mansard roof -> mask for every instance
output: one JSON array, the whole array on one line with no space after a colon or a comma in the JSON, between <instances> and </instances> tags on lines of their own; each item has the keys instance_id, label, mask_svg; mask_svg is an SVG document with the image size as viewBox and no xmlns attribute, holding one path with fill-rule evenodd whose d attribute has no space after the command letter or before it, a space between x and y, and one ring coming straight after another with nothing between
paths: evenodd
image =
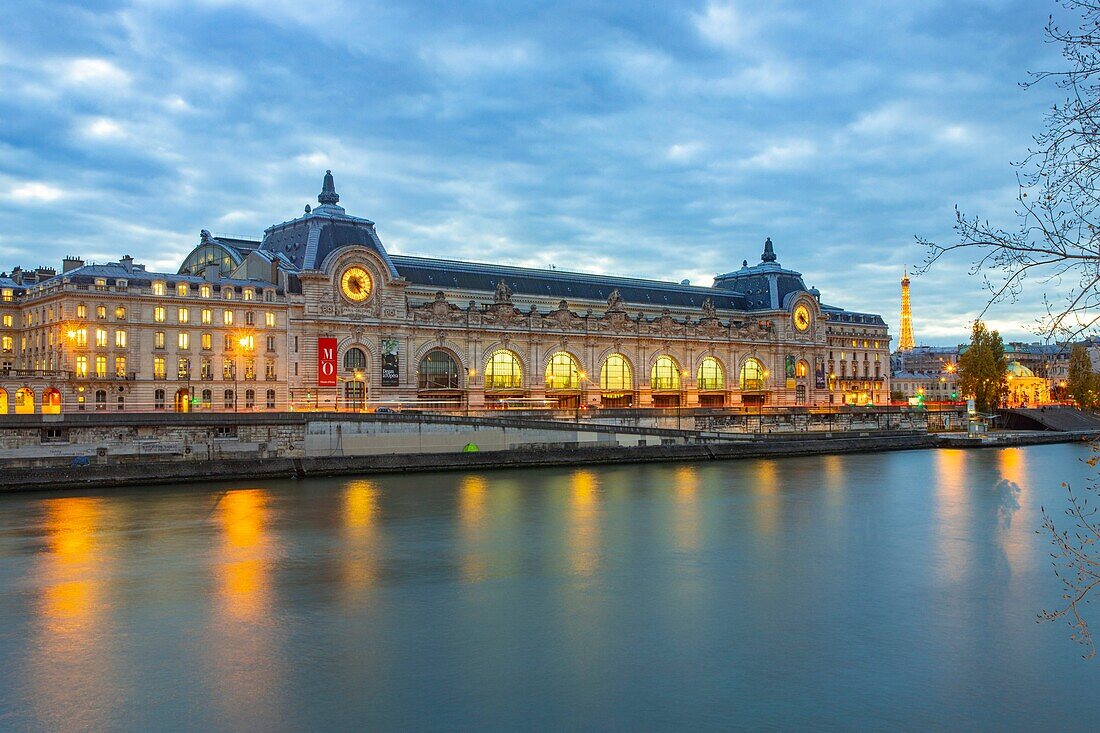
<instances>
[{"instance_id":1,"label":"mansard roof","mask_svg":"<svg viewBox=\"0 0 1100 733\"><path fill-rule=\"evenodd\" d=\"M375 252L387 266L392 276L397 277L397 272L375 230L374 222L367 219L347 215L344 208L338 205L339 196L335 191L331 171L326 171L322 192L318 197L320 205L315 208L306 207L304 215L296 219L269 227L265 232L260 250L283 255L300 270L320 270L325 260L333 252L346 246L362 246Z\"/></svg>"},{"instance_id":2,"label":"mansard roof","mask_svg":"<svg viewBox=\"0 0 1100 733\"><path fill-rule=\"evenodd\" d=\"M747 310L745 300L739 293L707 287L692 286L663 281L478 263L409 256L393 255L392 260L399 274L412 284L438 289L453 289L481 291L491 295L503 281L514 294L568 300L607 301L613 291L618 290L624 304L653 307L701 307L705 299L710 298L715 307L724 310Z\"/></svg>"},{"instance_id":3,"label":"mansard roof","mask_svg":"<svg viewBox=\"0 0 1100 733\"><path fill-rule=\"evenodd\" d=\"M251 280L221 277L212 281L199 276L146 271L142 265L117 263L89 264L57 275L50 279L38 284L38 286L46 287L59 282L93 285L97 278L105 278L112 286L118 280L123 280L130 284L146 284L155 281L164 281L168 283L178 283L183 282L195 284L207 283L218 289L229 286L262 288L277 287L275 283L262 280Z\"/></svg>"},{"instance_id":4,"label":"mansard roof","mask_svg":"<svg viewBox=\"0 0 1100 733\"><path fill-rule=\"evenodd\" d=\"M850 311L839 307L822 304L822 311L828 314L831 321L858 324L886 326L885 322L880 315Z\"/></svg>"}]
</instances>

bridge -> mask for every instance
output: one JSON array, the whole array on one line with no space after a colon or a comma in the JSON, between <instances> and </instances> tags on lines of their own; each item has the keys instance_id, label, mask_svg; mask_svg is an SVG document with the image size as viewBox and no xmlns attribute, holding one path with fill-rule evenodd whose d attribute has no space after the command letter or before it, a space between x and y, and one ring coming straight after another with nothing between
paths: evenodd
<instances>
[{"instance_id":1,"label":"bridge","mask_svg":"<svg viewBox=\"0 0 1100 733\"><path fill-rule=\"evenodd\" d=\"M1088 431L1100 432L1100 415L1083 411L1077 408L1062 406L1042 406L1044 407L1003 409L998 412L1004 420L1000 427L1018 430L1045 430L1061 432Z\"/></svg>"}]
</instances>

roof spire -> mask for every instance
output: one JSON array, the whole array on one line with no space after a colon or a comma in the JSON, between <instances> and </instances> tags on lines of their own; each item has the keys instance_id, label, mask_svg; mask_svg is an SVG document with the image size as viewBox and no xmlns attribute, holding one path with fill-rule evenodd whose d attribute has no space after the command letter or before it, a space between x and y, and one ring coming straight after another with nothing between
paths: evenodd
<instances>
[{"instance_id":1,"label":"roof spire","mask_svg":"<svg viewBox=\"0 0 1100 733\"><path fill-rule=\"evenodd\" d=\"M318 196L318 202L323 205L334 205L338 203L340 198L335 189L333 177L330 170L327 170L323 180L323 187L321 192Z\"/></svg>"},{"instance_id":2,"label":"roof spire","mask_svg":"<svg viewBox=\"0 0 1100 733\"><path fill-rule=\"evenodd\" d=\"M762 262L775 262L777 258L774 252L772 240L768 237L765 242L764 249L761 259Z\"/></svg>"}]
</instances>

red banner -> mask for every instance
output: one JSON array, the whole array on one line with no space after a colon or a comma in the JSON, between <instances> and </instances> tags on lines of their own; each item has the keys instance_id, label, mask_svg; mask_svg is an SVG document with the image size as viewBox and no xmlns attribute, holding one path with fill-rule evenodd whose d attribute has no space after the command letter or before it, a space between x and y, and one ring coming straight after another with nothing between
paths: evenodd
<instances>
[{"instance_id":1,"label":"red banner","mask_svg":"<svg viewBox=\"0 0 1100 733\"><path fill-rule=\"evenodd\" d=\"M318 386L336 386L337 382L337 340L333 338L318 338Z\"/></svg>"}]
</instances>

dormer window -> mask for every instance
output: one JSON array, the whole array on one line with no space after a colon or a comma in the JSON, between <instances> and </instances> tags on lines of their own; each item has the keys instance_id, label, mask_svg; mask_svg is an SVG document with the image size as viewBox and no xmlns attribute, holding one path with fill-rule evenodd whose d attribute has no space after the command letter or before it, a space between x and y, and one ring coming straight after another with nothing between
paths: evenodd
<instances>
[{"instance_id":1,"label":"dormer window","mask_svg":"<svg viewBox=\"0 0 1100 733\"><path fill-rule=\"evenodd\" d=\"M231 285L227 287L223 288L222 293L225 300L233 300L233 289Z\"/></svg>"},{"instance_id":2,"label":"dormer window","mask_svg":"<svg viewBox=\"0 0 1100 733\"><path fill-rule=\"evenodd\" d=\"M212 289L210 285L205 284L200 286L199 291L200 297L205 298L210 298L212 295Z\"/></svg>"},{"instance_id":3,"label":"dormer window","mask_svg":"<svg viewBox=\"0 0 1100 733\"><path fill-rule=\"evenodd\" d=\"M156 296L162 296L166 295L166 284L162 281L156 281L152 283L152 294Z\"/></svg>"},{"instance_id":4,"label":"dormer window","mask_svg":"<svg viewBox=\"0 0 1100 733\"><path fill-rule=\"evenodd\" d=\"M177 296L181 297L185 297L189 295L189 285L186 283L179 283L176 287Z\"/></svg>"},{"instance_id":5,"label":"dormer window","mask_svg":"<svg viewBox=\"0 0 1100 733\"><path fill-rule=\"evenodd\" d=\"M243 300L248 301L252 301L254 298L254 290L251 288L245 288L243 291Z\"/></svg>"}]
</instances>

